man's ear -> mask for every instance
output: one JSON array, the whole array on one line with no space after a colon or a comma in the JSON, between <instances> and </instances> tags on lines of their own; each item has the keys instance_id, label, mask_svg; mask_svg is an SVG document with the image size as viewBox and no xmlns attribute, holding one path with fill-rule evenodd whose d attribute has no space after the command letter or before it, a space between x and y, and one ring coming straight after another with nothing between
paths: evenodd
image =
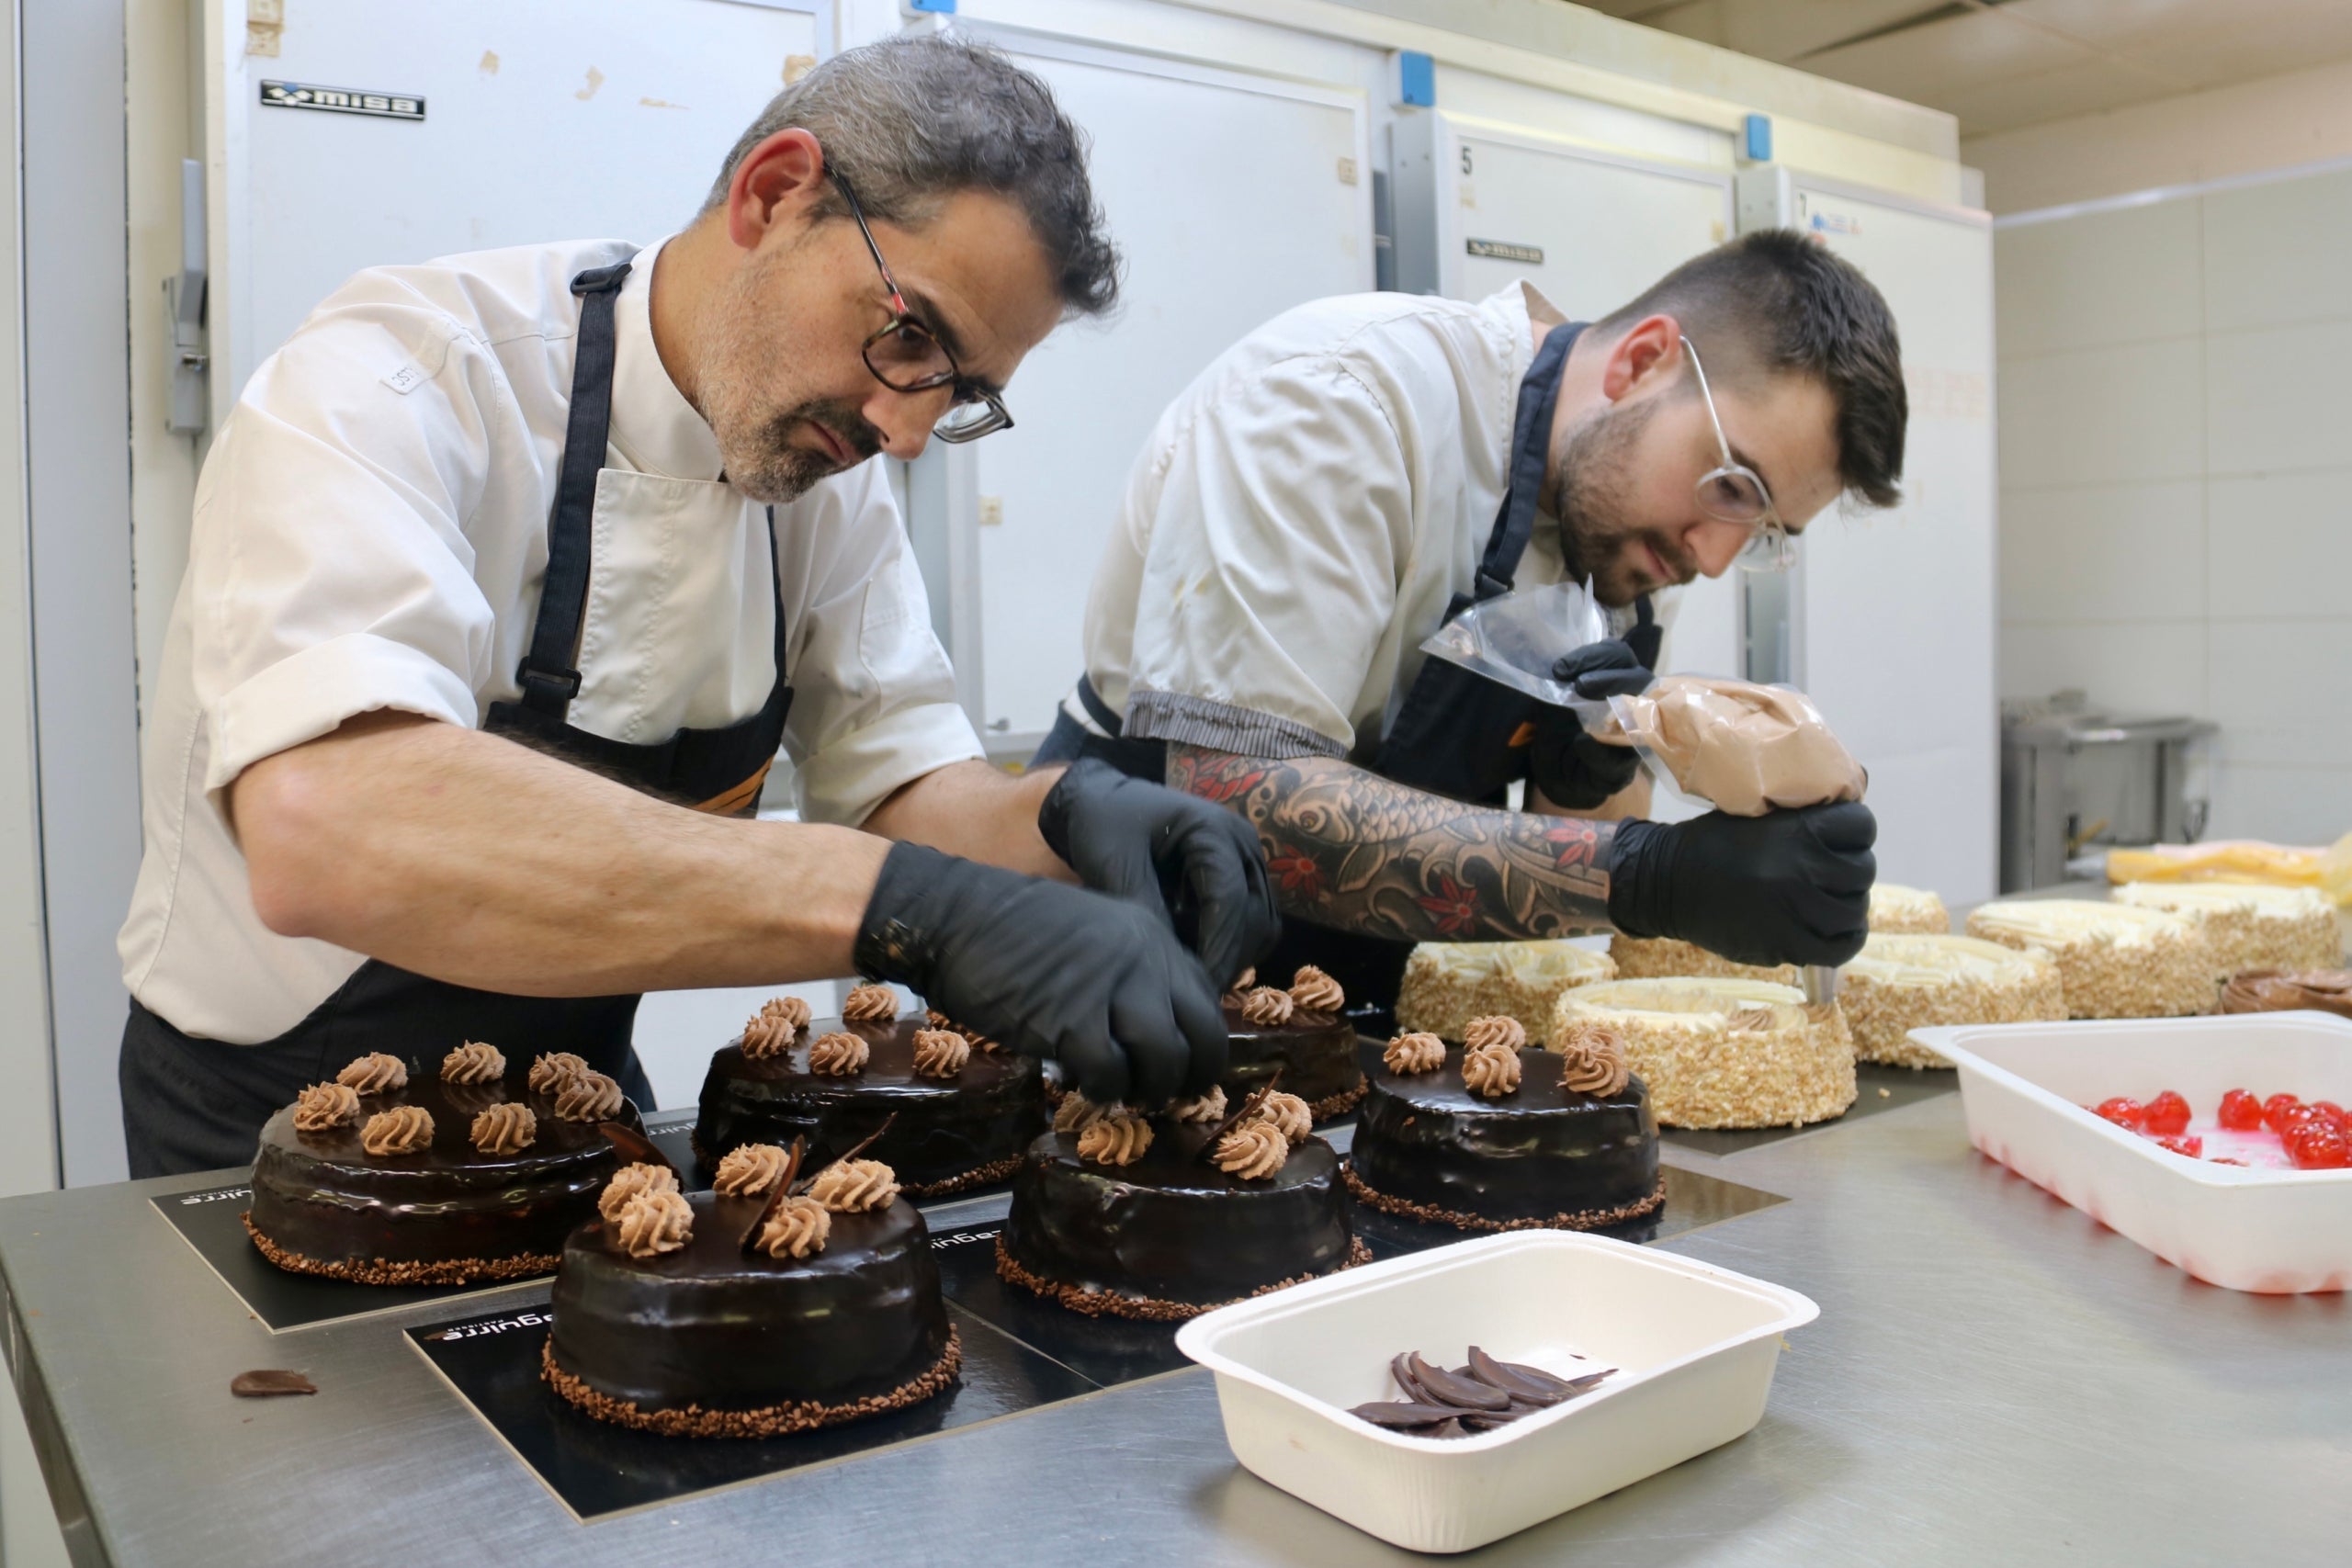
<instances>
[{"instance_id":1,"label":"man's ear","mask_svg":"<svg viewBox=\"0 0 2352 1568\"><path fill-rule=\"evenodd\" d=\"M1612 402L1619 401L1636 389L1669 379L1679 372L1683 355L1680 330L1677 319L1668 314L1653 314L1634 323L1611 348L1603 367L1602 392Z\"/></svg>"},{"instance_id":2,"label":"man's ear","mask_svg":"<svg viewBox=\"0 0 2352 1568\"><path fill-rule=\"evenodd\" d=\"M754 250L776 227L804 221L808 211L822 196L826 181L824 151L812 132L797 127L782 130L762 141L741 160L731 176L726 199L727 228L730 240L741 250Z\"/></svg>"}]
</instances>

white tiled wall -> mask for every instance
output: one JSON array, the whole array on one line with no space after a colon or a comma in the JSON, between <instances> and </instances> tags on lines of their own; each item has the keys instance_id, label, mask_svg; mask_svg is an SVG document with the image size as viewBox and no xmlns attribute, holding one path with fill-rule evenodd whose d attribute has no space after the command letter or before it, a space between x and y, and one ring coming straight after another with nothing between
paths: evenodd
<instances>
[{"instance_id":1,"label":"white tiled wall","mask_svg":"<svg viewBox=\"0 0 2352 1568\"><path fill-rule=\"evenodd\" d=\"M2095 703L2144 712L2189 712L2220 721L2211 834L2324 843L2352 829L2352 172L2338 172L1999 230L1996 235L2002 494L2000 690L2006 698L2084 687Z\"/></svg>"}]
</instances>

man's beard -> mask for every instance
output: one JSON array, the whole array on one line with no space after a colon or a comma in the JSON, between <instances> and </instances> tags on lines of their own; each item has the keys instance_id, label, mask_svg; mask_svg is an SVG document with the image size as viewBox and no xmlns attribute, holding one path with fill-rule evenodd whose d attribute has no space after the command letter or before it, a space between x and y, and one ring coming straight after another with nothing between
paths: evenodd
<instances>
[{"instance_id":1,"label":"man's beard","mask_svg":"<svg viewBox=\"0 0 2352 1568\"><path fill-rule=\"evenodd\" d=\"M854 404L838 399L797 401L775 415L763 412L772 387L763 371L792 351L768 330L778 308L764 298L773 270L789 257L756 257L737 274L712 306L702 334L706 349L697 378L701 407L719 446L725 477L733 487L753 500L773 504L791 502L842 468L823 454L794 444L792 437L802 423L821 423L862 461L881 449L882 438Z\"/></svg>"},{"instance_id":2,"label":"man's beard","mask_svg":"<svg viewBox=\"0 0 2352 1568\"><path fill-rule=\"evenodd\" d=\"M1644 558L1638 564L1627 560L1627 544L1638 538L1656 551L1678 583L1695 578L1698 569L1675 537L1625 522L1635 488L1634 454L1644 430L1657 411L1656 399L1630 404L1617 404L1571 428L1559 446L1557 464L1561 477L1555 509L1561 527L1564 554L1570 570L1583 576L1599 603L1623 608L1641 594L1660 586Z\"/></svg>"}]
</instances>

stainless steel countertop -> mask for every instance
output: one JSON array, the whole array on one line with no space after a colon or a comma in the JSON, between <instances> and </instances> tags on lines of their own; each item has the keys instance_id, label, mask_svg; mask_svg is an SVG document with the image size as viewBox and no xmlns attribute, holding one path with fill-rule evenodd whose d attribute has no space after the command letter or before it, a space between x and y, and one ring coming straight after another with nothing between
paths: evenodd
<instances>
[{"instance_id":1,"label":"stainless steel countertop","mask_svg":"<svg viewBox=\"0 0 2352 1568\"><path fill-rule=\"evenodd\" d=\"M1671 1150L1668 1158L1795 1200L1662 1245L1808 1292L1823 1316L1792 1337L1761 1426L1739 1441L1475 1554L1495 1563L1721 1564L2341 1563L2352 1534L2352 1315L2344 1295L2264 1299L2204 1286L1973 1152L1952 1095L1715 1159ZM1210 1377L1190 1370L899 1448L588 1526L580 1526L401 1340L402 1325L452 1314L448 1304L272 1338L153 1212L148 1196L206 1184L183 1178L0 1201L0 1263L8 1291L8 1351L78 1562L125 1564L663 1564L821 1555L860 1568L922 1562L1277 1564L1414 1561L1241 1472L1225 1446ZM243 1403L225 1393L236 1371L293 1363L323 1390L314 1398ZM474 1299L482 1309L533 1301L544 1283Z\"/></svg>"}]
</instances>

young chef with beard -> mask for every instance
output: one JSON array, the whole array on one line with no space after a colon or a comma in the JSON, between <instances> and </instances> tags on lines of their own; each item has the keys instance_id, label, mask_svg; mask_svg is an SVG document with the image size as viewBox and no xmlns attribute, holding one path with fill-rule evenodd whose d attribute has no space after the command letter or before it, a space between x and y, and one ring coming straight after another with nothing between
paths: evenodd
<instances>
[{"instance_id":1,"label":"young chef with beard","mask_svg":"<svg viewBox=\"0 0 2352 1568\"><path fill-rule=\"evenodd\" d=\"M1548 938L1604 930L1686 940L1747 963L1839 964L1860 948L1873 870L1871 814L1859 803L1674 824L1567 818L1565 810L1621 817L1642 803L1633 752L1586 737L1572 714L1421 652L1423 641L1470 606L1545 584L1577 584L1614 635L1587 643L1562 629L1553 672L1589 696L1638 690L1651 679L1675 586L1734 568L1784 569L1807 522L1843 492L1881 506L1896 499L1907 413L1897 338L1885 301L1851 265L1792 231L1751 233L1687 263L1601 321L1570 323L1530 285L1474 303L1383 293L1318 301L1278 317L1222 355L1165 412L1134 469L1087 606L1084 671L1036 759L1158 780L1243 814L1265 848L1287 925L1269 969L1317 963L1362 1003L1390 1005L1412 942ZM1532 811L1505 809L1506 787L1522 779Z\"/></svg>"}]
</instances>

